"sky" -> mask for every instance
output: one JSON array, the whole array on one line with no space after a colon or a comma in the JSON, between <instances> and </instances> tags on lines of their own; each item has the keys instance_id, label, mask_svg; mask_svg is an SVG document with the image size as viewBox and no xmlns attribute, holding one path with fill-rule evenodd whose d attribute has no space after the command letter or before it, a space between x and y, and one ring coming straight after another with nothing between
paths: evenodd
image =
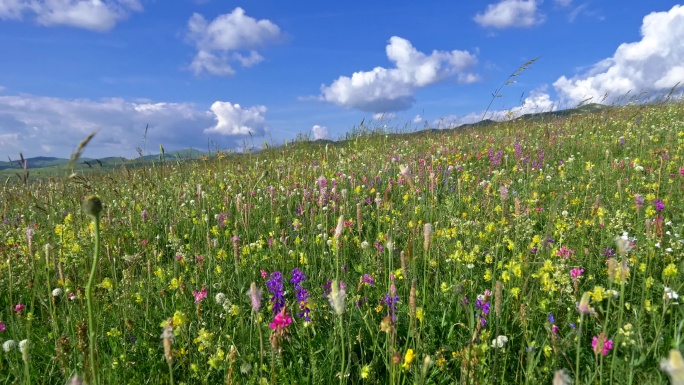
<instances>
[{"instance_id":1,"label":"sky","mask_svg":"<svg viewBox=\"0 0 684 385\"><path fill-rule=\"evenodd\" d=\"M0 159L42 156L69 157L80 141L93 131L97 133L82 156L93 158L111 156L136 157L139 150L147 154L186 148L241 151L301 139L341 139L361 123L396 131L452 127L486 118L501 120L529 113L571 108L586 102L617 104L663 95L684 80L684 6L671 1L511 0L459 1L348 0L339 2L263 0L0 0ZM522 71L518 68L538 57Z\"/></svg>"}]
</instances>

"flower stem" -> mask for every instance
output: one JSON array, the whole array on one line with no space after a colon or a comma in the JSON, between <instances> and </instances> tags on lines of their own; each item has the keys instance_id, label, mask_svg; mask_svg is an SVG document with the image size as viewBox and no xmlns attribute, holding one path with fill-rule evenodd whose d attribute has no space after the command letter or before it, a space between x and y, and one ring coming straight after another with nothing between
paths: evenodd
<instances>
[{"instance_id":1,"label":"flower stem","mask_svg":"<svg viewBox=\"0 0 684 385\"><path fill-rule=\"evenodd\" d=\"M93 314L92 297L92 288L94 279L98 265L100 227L100 216L98 212L97 214L93 216L95 241L93 258L91 271L85 291L86 295L88 318L89 342L89 357L92 377L91 382L95 385L99 385L95 359L96 327Z\"/></svg>"}]
</instances>

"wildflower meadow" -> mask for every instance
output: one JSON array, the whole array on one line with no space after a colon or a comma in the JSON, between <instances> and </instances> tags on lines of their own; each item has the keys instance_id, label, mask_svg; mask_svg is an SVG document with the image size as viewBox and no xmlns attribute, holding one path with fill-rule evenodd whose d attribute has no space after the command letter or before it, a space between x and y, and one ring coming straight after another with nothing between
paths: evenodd
<instances>
[{"instance_id":1,"label":"wildflower meadow","mask_svg":"<svg viewBox=\"0 0 684 385\"><path fill-rule=\"evenodd\" d=\"M684 103L662 103L602 109L597 112L545 119L507 121L495 125L404 134L358 129L342 142L299 141L248 153L217 152L197 160L179 161L164 159L89 175L64 169L63 176L9 179L0 190L0 384L668 384L684 384L684 310L679 303L684 284Z\"/></svg>"}]
</instances>

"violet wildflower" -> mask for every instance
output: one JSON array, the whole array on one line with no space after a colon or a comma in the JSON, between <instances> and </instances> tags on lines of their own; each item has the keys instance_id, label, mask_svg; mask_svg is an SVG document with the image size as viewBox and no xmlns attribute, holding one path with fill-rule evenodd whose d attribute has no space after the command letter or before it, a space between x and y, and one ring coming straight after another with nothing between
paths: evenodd
<instances>
[{"instance_id":1,"label":"violet wildflower","mask_svg":"<svg viewBox=\"0 0 684 385\"><path fill-rule=\"evenodd\" d=\"M27 307L23 304L19 303L14 307L13 311L16 313L19 313Z\"/></svg>"},{"instance_id":2,"label":"violet wildflower","mask_svg":"<svg viewBox=\"0 0 684 385\"><path fill-rule=\"evenodd\" d=\"M269 290L272 294L270 301L272 305L273 314L275 315L278 314L285 305L285 301L283 293L282 274L280 271L274 271L270 276L266 283Z\"/></svg>"},{"instance_id":3,"label":"violet wildflower","mask_svg":"<svg viewBox=\"0 0 684 385\"><path fill-rule=\"evenodd\" d=\"M612 248L611 248L605 247L607 248L602 248L602 252L600 256L609 258L610 257L615 257L615 250Z\"/></svg>"},{"instance_id":4,"label":"violet wildflower","mask_svg":"<svg viewBox=\"0 0 684 385\"><path fill-rule=\"evenodd\" d=\"M660 212L661 211L665 208L664 202L661 200L655 200L654 203L656 211Z\"/></svg>"},{"instance_id":5,"label":"violet wildflower","mask_svg":"<svg viewBox=\"0 0 684 385\"><path fill-rule=\"evenodd\" d=\"M308 300L309 296L308 290L304 289L300 284L307 279L306 275L302 271L295 267L292 272L292 279L289 281L295 286L297 298L297 302L299 303L299 308L302 312L297 314L299 318L304 318L306 322L310 322Z\"/></svg>"},{"instance_id":6,"label":"violet wildflower","mask_svg":"<svg viewBox=\"0 0 684 385\"><path fill-rule=\"evenodd\" d=\"M392 283L390 288L390 292L385 295L381 301L381 302L387 306L387 316L390 316L392 323L395 324L396 322L396 304L399 300L399 296L396 293L396 286Z\"/></svg>"},{"instance_id":7,"label":"violet wildflower","mask_svg":"<svg viewBox=\"0 0 684 385\"><path fill-rule=\"evenodd\" d=\"M0 332L4 332L6 329L6 325L2 322L0 322Z\"/></svg>"},{"instance_id":8,"label":"violet wildflower","mask_svg":"<svg viewBox=\"0 0 684 385\"><path fill-rule=\"evenodd\" d=\"M640 211L644 204L644 197L640 194L634 194L635 203L637 211Z\"/></svg>"},{"instance_id":9,"label":"violet wildflower","mask_svg":"<svg viewBox=\"0 0 684 385\"><path fill-rule=\"evenodd\" d=\"M367 285L370 286L375 286L374 279L371 275L367 274L364 274L362 278L362 282Z\"/></svg>"},{"instance_id":10,"label":"violet wildflower","mask_svg":"<svg viewBox=\"0 0 684 385\"><path fill-rule=\"evenodd\" d=\"M490 310L490 303L484 299L479 299L479 297L476 301L476 309L480 310L481 314L478 314L478 318L480 319L481 326L486 326L487 322L485 317L489 314Z\"/></svg>"}]
</instances>

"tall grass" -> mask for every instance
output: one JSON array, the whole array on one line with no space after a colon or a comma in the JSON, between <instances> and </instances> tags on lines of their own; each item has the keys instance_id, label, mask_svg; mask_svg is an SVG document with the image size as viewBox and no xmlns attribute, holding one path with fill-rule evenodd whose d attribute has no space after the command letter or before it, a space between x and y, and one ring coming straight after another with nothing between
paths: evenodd
<instances>
[{"instance_id":1,"label":"tall grass","mask_svg":"<svg viewBox=\"0 0 684 385\"><path fill-rule=\"evenodd\" d=\"M77 377L92 383L168 384L361 383L427 384L548 383L667 383L666 369L674 373L681 363L683 312L677 298L683 287L684 107L681 103L615 108L591 114L537 122L513 121L486 128L432 132L428 135L358 135L343 143L297 143L242 155L223 154L188 162L160 162L135 169L7 184L0 189L0 343L0 377L6 383L62 384ZM79 209L83 198L96 194L104 204L96 223Z\"/></svg>"}]
</instances>

